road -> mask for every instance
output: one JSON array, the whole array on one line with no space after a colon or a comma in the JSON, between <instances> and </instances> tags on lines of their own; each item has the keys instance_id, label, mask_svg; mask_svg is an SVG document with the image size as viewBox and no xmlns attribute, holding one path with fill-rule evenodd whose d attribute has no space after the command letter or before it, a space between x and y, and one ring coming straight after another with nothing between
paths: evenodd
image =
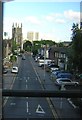
<instances>
[{"instance_id":1,"label":"road","mask_svg":"<svg viewBox=\"0 0 82 120\"><path fill-rule=\"evenodd\" d=\"M67 99L63 98L31 98L25 97L27 98L21 97L22 98L13 97L15 98L11 97L13 98L8 98L8 99L5 104L3 108L3 116L6 118L51 118L58 118L56 117L63 118L80 118L80 115L77 109L76 109L69 103ZM45 73L45 79L44 76L44 70L41 69L38 65L33 59L31 56L26 54L26 60L21 60L21 58L19 58L18 67L19 65L19 74L18 72L17 76L13 74L9 81L11 81L11 78L13 82L9 82L13 84L10 85L11 89L30 90L44 90L42 89L51 90L58 90L58 89L53 83L50 78L50 73ZM7 90L8 86L6 86L8 85L4 86L4 90L6 88ZM7 78L8 80L7 74L4 79ZM4 81L6 81L5 79ZM68 113L69 111L69 115ZM5 82L4 83L5 85Z\"/></svg>"},{"instance_id":2,"label":"road","mask_svg":"<svg viewBox=\"0 0 82 120\"><path fill-rule=\"evenodd\" d=\"M23 98L24 97L19 98L13 97L15 98L9 98L6 103L3 109L3 114L5 118L31 118L29 117L34 118L52 118L54 117L51 109L50 108L49 104L49 100L45 98L27 98L29 97ZM19 72L15 78L14 82L13 83L13 88L11 89L27 90L25 89L30 90L41 90L43 89L40 82L39 77L36 72L32 63L29 56L26 56L26 60L22 60L20 61Z\"/></svg>"}]
</instances>

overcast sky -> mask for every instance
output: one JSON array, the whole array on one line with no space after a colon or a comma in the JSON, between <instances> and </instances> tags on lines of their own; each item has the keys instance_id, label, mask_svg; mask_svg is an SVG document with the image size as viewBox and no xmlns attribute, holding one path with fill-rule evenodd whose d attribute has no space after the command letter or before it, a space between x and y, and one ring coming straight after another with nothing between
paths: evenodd
<instances>
[{"instance_id":1,"label":"overcast sky","mask_svg":"<svg viewBox=\"0 0 82 120\"><path fill-rule=\"evenodd\" d=\"M23 26L23 38L25 39L27 36L27 32L31 31L35 32L39 32L40 34L40 39L49 39L53 40L57 42L62 41L69 41L71 37L71 30L73 23L79 23L80 21L80 2L46 2L25 2L18 2L16 2L20 0L9 2L8 2L4 4L4 31L7 32L8 32L8 37L12 38L11 37L12 29L12 24L17 22L20 25L21 22Z\"/></svg>"}]
</instances>

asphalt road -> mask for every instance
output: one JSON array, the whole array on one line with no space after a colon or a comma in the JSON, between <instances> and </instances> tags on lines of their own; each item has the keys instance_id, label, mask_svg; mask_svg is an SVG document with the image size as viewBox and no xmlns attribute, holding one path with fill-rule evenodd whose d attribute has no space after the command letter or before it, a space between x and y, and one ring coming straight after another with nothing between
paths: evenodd
<instances>
[{"instance_id":1,"label":"asphalt road","mask_svg":"<svg viewBox=\"0 0 82 120\"><path fill-rule=\"evenodd\" d=\"M15 98L11 97L13 98L9 98L4 106L3 110L3 114L4 118L50 118L50 119L54 117L51 108L50 110L49 100L45 98L31 98L25 97L27 98L20 97L22 98L13 97ZM26 56L26 60L22 60L20 61L19 72L16 77L16 75L15 74L15 79L13 83L13 88L11 89L27 90L25 89L30 90L41 90L43 89L38 76L31 61L30 62L30 57L28 56Z\"/></svg>"},{"instance_id":2,"label":"asphalt road","mask_svg":"<svg viewBox=\"0 0 82 120\"><path fill-rule=\"evenodd\" d=\"M15 97L13 98L9 98L3 108L3 116L6 118L50 118L50 119L55 117L56 118L58 117L62 119L65 118L75 118L79 119L80 117L79 111L74 106L69 103L67 99L63 98L30 98L26 97L26 98L23 97L19 98ZM40 90L44 89L49 90L58 90L58 88L54 85L53 81L51 81L50 77L50 73L46 73L45 71L45 77L44 74L44 70L42 68L38 67L38 63L34 61L32 57L31 56L26 54L26 60L21 60L21 58L19 58L18 67L19 65L19 71L18 75L14 77L14 80L12 78L13 83L14 84L10 86L14 87L11 89L33 90ZM6 87L8 88L7 84L4 88Z\"/></svg>"}]
</instances>

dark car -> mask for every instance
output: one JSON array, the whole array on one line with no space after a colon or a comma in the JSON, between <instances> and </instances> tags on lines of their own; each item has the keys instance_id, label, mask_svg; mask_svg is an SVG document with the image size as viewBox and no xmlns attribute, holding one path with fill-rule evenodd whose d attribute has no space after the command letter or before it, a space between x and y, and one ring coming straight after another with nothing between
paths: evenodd
<instances>
[{"instance_id":1,"label":"dark car","mask_svg":"<svg viewBox=\"0 0 82 120\"><path fill-rule=\"evenodd\" d=\"M22 56L22 60L25 60L26 59L24 55Z\"/></svg>"},{"instance_id":2,"label":"dark car","mask_svg":"<svg viewBox=\"0 0 82 120\"><path fill-rule=\"evenodd\" d=\"M67 78L72 79L73 78L72 74L67 72L58 70L59 71L52 72L51 75L51 79L57 80L55 79L59 78Z\"/></svg>"},{"instance_id":3,"label":"dark car","mask_svg":"<svg viewBox=\"0 0 82 120\"><path fill-rule=\"evenodd\" d=\"M8 72L7 68L3 67L3 72L2 70L3 74L9 73Z\"/></svg>"},{"instance_id":4,"label":"dark car","mask_svg":"<svg viewBox=\"0 0 82 120\"><path fill-rule=\"evenodd\" d=\"M72 79L73 77L71 73L58 73L57 78L67 78Z\"/></svg>"}]
</instances>

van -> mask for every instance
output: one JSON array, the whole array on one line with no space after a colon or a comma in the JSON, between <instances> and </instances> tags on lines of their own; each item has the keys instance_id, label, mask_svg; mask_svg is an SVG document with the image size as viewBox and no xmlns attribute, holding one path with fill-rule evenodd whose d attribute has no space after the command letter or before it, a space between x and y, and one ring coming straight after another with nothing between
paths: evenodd
<instances>
[{"instance_id":1,"label":"van","mask_svg":"<svg viewBox=\"0 0 82 120\"><path fill-rule=\"evenodd\" d=\"M38 62L39 67L41 67L45 64L46 65L50 64L52 60L48 59L43 60L45 59L39 59Z\"/></svg>"}]
</instances>

